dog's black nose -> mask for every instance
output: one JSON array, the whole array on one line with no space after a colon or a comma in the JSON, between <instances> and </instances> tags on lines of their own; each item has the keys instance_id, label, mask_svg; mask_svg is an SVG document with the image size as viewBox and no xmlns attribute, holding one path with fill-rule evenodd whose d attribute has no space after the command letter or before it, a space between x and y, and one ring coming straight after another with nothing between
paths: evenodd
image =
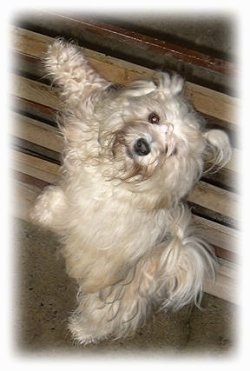
<instances>
[{"instance_id":1,"label":"dog's black nose","mask_svg":"<svg viewBox=\"0 0 250 371\"><path fill-rule=\"evenodd\" d=\"M146 140L147 139L141 138L139 138L134 145L134 150L137 155L141 156L145 156L149 154L150 152L150 146Z\"/></svg>"}]
</instances>

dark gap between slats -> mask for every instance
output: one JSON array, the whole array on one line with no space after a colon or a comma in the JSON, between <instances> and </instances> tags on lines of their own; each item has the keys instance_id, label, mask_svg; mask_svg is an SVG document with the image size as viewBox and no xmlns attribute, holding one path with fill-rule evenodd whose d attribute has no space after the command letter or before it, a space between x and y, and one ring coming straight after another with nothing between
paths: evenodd
<instances>
[{"instance_id":1,"label":"dark gap between slats","mask_svg":"<svg viewBox=\"0 0 250 371\"><path fill-rule=\"evenodd\" d=\"M218 223L230 228L239 229L238 223L236 220L224 215L209 209L201 206L189 201L187 201L187 203L191 209L193 214L207 219L214 222Z\"/></svg>"},{"instance_id":2,"label":"dark gap between slats","mask_svg":"<svg viewBox=\"0 0 250 371\"><path fill-rule=\"evenodd\" d=\"M58 128L56 121L57 114L57 110L54 110L54 109L32 101L22 98L17 97L13 97L11 105L11 109L15 112L27 117L31 118L51 126Z\"/></svg>"},{"instance_id":3,"label":"dark gap between slats","mask_svg":"<svg viewBox=\"0 0 250 371\"><path fill-rule=\"evenodd\" d=\"M46 148L31 142L16 137L12 137L11 143L11 147L16 150L21 152L41 159L58 165L61 165L61 154L55 151Z\"/></svg>"}]
</instances>

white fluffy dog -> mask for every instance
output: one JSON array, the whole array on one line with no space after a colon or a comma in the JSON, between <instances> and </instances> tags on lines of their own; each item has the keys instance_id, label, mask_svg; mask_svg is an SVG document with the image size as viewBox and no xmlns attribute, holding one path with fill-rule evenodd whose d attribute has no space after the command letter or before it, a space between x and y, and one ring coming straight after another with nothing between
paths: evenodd
<instances>
[{"instance_id":1,"label":"white fluffy dog","mask_svg":"<svg viewBox=\"0 0 250 371\"><path fill-rule=\"evenodd\" d=\"M60 126L65 142L64 156L59 185L49 187L39 196L32 212L32 219L60 234L63 245L62 250L68 274L76 280L79 286L78 307L70 318L70 329L75 339L84 344L108 338L116 339L133 333L155 307L166 310L180 308L191 301L198 302L205 278L214 274L215 262L213 254L207 244L196 236L191 221L191 213L183 203L183 199L199 179L207 162L222 166L230 159L231 149L227 135L219 130L205 130L203 121L183 96L183 79L176 74L156 73L153 80L137 81L126 87L116 86L102 78L88 63L74 45L57 40L49 47L45 62L47 70L60 90L60 95L63 103L60 116Z\"/></svg>"}]
</instances>

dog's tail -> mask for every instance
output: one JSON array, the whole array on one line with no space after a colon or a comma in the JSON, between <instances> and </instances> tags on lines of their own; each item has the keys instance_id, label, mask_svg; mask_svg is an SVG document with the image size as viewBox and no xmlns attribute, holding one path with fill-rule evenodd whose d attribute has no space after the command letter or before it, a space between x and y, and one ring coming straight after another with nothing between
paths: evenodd
<instances>
[{"instance_id":1,"label":"dog's tail","mask_svg":"<svg viewBox=\"0 0 250 371\"><path fill-rule=\"evenodd\" d=\"M164 309L171 309L176 310L191 302L195 302L195 304L199 306L205 281L207 279L214 279L217 265L216 259L213 250L207 243L197 236L190 222L191 216L191 212L181 205L178 215L173 224L175 233L171 241L164 251L161 257L158 271L160 275L158 279L164 289L166 297L162 305Z\"/></svg>"}]
</instances>

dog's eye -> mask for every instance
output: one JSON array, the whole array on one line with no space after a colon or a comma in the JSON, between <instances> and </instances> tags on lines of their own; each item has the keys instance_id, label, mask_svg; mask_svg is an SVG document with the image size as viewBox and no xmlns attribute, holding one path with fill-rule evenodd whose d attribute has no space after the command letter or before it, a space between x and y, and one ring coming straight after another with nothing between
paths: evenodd
<instances>
[{"instance_id":1,"label":"dog's eye","mask_svg":"<svg viewBox=\"0 0 250 371\"><path fill-rule=\"evenodd\" d=\"M153 112L149 114L148 118L148 122L150 122L152 124L159 124L160 118L155 112Z\"/></svg>"}]
</instances>

